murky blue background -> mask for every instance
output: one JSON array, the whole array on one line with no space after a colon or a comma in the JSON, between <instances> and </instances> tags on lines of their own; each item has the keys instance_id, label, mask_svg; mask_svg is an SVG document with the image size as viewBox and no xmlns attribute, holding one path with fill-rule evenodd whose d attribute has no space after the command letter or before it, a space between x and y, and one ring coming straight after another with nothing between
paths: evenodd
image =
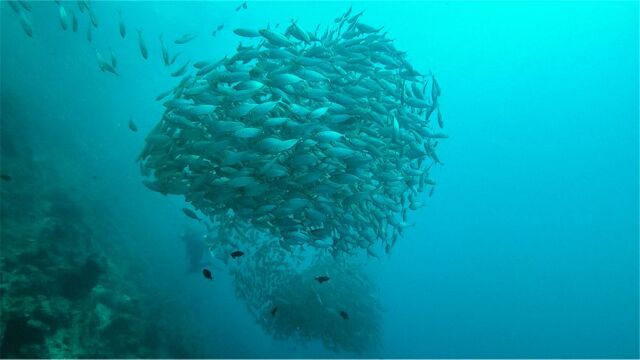
<instances>
[{"instance_id":1,"label":"murky blue background","mask_svg":"<svg viewBox=\"0 0 640 360\"><path fill-rule=\"evenodd\" d=\"M449 139L440 143L439 155L445 164L433 174L439 185L426 207L410 216L417 224L396 247L391 257L371 264L383 305L383 350L372 355L384 357L638 357L638 160L638 2L357 2L353 10L366 10L363 22L385 26L399 49L407 51L415 69L434 71L442 87L441 106ZM81 20L79 33L61 32L55 3L33 4L34 38L25 36L13 11L3 2L1 8L1 83L3 134L29 144L35 157L44 152L73 160L64 170L99 175L100 181L83 183L75 189L90 202L100 202L110 209L109 223L119 229L114 246L136 254L141 266L152 268L155 276L144 280L168 313L180 314L173 325L177 334L188 329L202 340L192 354L210 357L337 356L312 343L306 347L271 339L252 321L243 303L235 298L228 277L204 285L199 275L185 274L182 244L177 239L184 223L181 199L163 197L143 187L135 160L146 133L161 118L162 106L153 99L176 83L162 63L157 37L161 33L169 42L186 32L200 32L201 36L185 46L180 60L213 60L233 52L239 40L230 30L288 24L292 18L311 31L317 23L328 24L348 8L349 2L250 2L246 11L234 12L238 3L96 2L92 3L100 22L92 43L86 42L86 18ZM119 59L120 77L98 71L94 49L108 56L110 46ZM151 56L146 62L139 54L135 31L143 28ZM124 41L118 35L118 7L129 31ZM141 130L135 134L126 129L130 116ZM220 23L226 27L213 38L209 33Z\"/></svg>"}]
</instances>

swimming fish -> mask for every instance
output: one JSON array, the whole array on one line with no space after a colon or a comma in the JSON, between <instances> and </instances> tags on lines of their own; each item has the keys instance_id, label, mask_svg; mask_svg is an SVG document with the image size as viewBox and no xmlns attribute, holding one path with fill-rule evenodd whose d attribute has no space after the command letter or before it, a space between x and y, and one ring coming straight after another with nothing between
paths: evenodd
<instances>
[{"instance_id":1,"label":"swimming fish","mask_svg":"<svg viewBox=\"0 0 640 360\"><path fill-rule=\"evenodd\" d=\"M315 279L318 283L323 283L330 280L330 277L325 275L320 275L322 276L316 276Z\"/></svg>"},{"instance_id":2,"label":"swimming fish","mask_svg":"<svg viewBox=\"0 0 640 360\"><path fill-rule=\"evenodd\" d=\"M63 5L59 5L58 9L60 25L65 32L69 26L68 22L69 22L68 16L66 11Z\"/></svg>"},{"instance_id":3,"label":"swimming fish","mask_svg":"<svg viewBox=\"0 0 640 360\"><path fill-rule=\"evenodd\" d=\"M349 315L346 311L342 310L340 310L339 313L340 316L345 320L349 319Z\"/></svg>"},{"instance_id":4,"label":"swimming fish","mask_svg":"<svg viewBox=\"0 0 640 360\"><path fill-rule=\"evenodd\" d=\"M419 198L436 183L428 177L429 166L440 162L436 146L446 135L436 131L439 88L432 73L415 70L406 52L399 50L381 26L372 26L362 22L363 11L353 14L349 9L323 30L308 31L294 20L282 32L268 26L259 30L237 28L232 31L241 38L258 38L254 43L239 44L232 53L216 60L194 61L195 73L190 72L188 60L169 73L179 78L174 88L157 96L163 101L164 111L157 125L147 137L139 159L146 186L153 191L183 196L193 209L234 229L248 226L278 238L278 243L285 251L308 245L333 254L362 252L378 257L377 248L388 250L411 224L407 222L411 212L424 206ZM169 61L170 66L181 53L176 52ZM170 55L162 53L165 64Z\"/></svg>"},{"instance_id":5,"label":"swimming fish","mask_svg":"<svg viewBox=\"0 0 640 360\"><path fill-rule=\"evenodd\" d=\"M171 64L169 55L168 50L165 45L164 42L162 34L159 35L159 40L161 47L161 51L163 62L165 66L169 66Z\"/></svg>"},{"instance_id":6,"label":"swimming fish","mask_svg":"<svg viewBox=\"0 0 640 360\"><path fill-rule=\"evenodd\" d=\"M19 11L19 16L20 24L23 30L27 36L32 37L33 37L33 31L30 19L28 18L26 13L22 11Z\"/></svg>"},{"instance_id":7,"label":"swimming fish","mask_svg":"<svg viewBox=\"0 0 640 360\"><path fill-rule=\"evenodd\" d=\"M197 34L189 33L183 35L174 41L175 44L186 44L199 36Z\"/></svg>"},{"instance_id":8,"label":"swimming fish","mask_svg":"<svg viewBox=\"0 0 640 360\"><path fill-rule=\"evenodd\" d=\"M128 126L131 131L136 132L138 131L138 129L136 125L131 118L130 120L129 118Z\"/></svg>"},{"instance_id":9,"label":"swimming fish","mask_svg":"<svg viewBox=\"0 0 640 360\"><path fill-rule=\"evenodd\" d=\"M92 41L92 26L93 25L89 24L87 30L87 41L91 43Z\"/></svg>"},{"instance_id":10,"label":"swimming fish","mask_svg":"<svg viewBox=\"0 0 640 360\"><path fill-rule=\"evenodd\" d=\"M12 179L12 177L8 175L3 173L4 174L0 174L0 179L1 179L5 181L11 181Z\"/></svg>"},{"instance_id":11,"label":"swimming fish","mask_svg":"<svg viewBox=\"0 0 640 360\"><path fill-rule=\"evenodd\" d=\"M144 59L147 60L148 58L148 52L145 41L144 40L142 34L142 29L139 28L137 31L138 33L138 43L140 51Z\"/></svg>"},{"instance_id":12,"label":"swimming fish","mask_svg":"<svg viewBox=\"0 0 640 360\"><path fill-rule=\"evenodd\" d=\"M176 77L181 76L185 74L187 69L190 62L188 59L187 62L182 66L172 73L171 74L172 77Z\"/></svg>"},{"instance_id":13,"label":"swimming fish","mask_svg":"<svg viewBox=\"0 0 640 360\"><path fill-rule=\"evenodd\" d=\"M202 271L204 277L209 280L213 280L213 276L211 271L208 269L204 268Z\"/></svg>"},{"instance_id":14,"label":"swimming fish","mask_svg":"<svg viewBox=\"0 0 640 360\"><path fill-rule=\"evenodd\" d=\"M241 9L247 9L247 3L246 1L244 2L237 7L235 9L236 12L240 10Z\"/></svg>"},{"instance_id":15,"label":"swimming fish","mask_svg":"<svg viewBox=\"0 0 640 360\"><path fill-rule=\"evenodd\" d=\"M119 33L122 39L124 39L126 36L126 28L124 22L122 18L122 13L120 9L117 10L119 18L118 25L119 29Z\"/></svg>"},{"instance_id":16,"label":"swimming fish","mask_svg":"<svg viewBox=\"0 0 640 360\"><path fill-rule=\"evenodd\" d=\"M72 11L71 11L72 29L72 30L74 33L77 32L78 28L78 21L74 12Z\"/></svg>"},{"instance_id":17,"label":"swimming fish","mask_svg":"<svg viewBox=\"0 0 640 360\"><path fill-rule=\"evenodd\" d=\"M184 214L193 219L200 221L200 219L197 215L193 210L186 208L181 209L183 210Z\"/></svg>"},{"instance_id":18,"label":"swimming fish","mask_svg":"<svg viewBox=\"0 0 640 360\"><path fill-rule=\"evenodd\" d=\"M235 251L230 254L232 258L235 258L233 259L240 257L244 255L244 252L240 251L241 250L237 250Z\"/></svg>"}]
</instances>

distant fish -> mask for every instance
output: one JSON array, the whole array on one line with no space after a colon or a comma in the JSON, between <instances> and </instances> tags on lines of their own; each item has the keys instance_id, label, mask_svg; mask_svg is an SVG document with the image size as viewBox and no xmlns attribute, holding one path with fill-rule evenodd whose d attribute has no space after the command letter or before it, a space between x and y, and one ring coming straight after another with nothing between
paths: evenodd
<instances>
[{"instance_id":1,"label":"distant fish","mask_svg":"<svg viewBox=\"0 0 640 360\"><path fill-rule=\"evenodd\" d=\"M224 24L222 24L218 26L216 30L219 31L223 29L224 28Z\"/></svg>"},{"instance_id":2,"label":"distant fish","mask_svg":"<svg viewBox=\"0 0 640 360\"><path fill-rule=\"evenodd\" d=\"M434 192L435 187L432 187L428 195L429 197L433 197L432 196Z\"/></svg>"},{"instance_id":3,"label":"distant fish","mask_svg":"<svg viewBox=\"0 0 640 360\"><path fill-rule=\"evenodd\" d=\"M242 4L235 8L235 10L236 12L244 8L245 10L247 7L246 1L242 3Z\"/></svg>"},{"instance_id":4,"label":"distant fish","mask_svg":"<svg viewBox=\"0 0 640 360\"><path fill-rule=\"evenodd\" d=\"M197 37L198 35L196 34L189 33L182 35L182 36L174 41L175 44L185 44L191 41Z\"/></svg>"},{"instance_id":5,"label":"distant fish","mask_svg":"<svg viewBox=\"0 0 640 360\"><path fill-rule=\"evenodd\" d=\"M144 59L147 60L148 58L148 50L146 46L146 44L142 36L142 29L139 29L137 30L138 34L138 40L140 51Z\"/></svg>"},{"instance_id":6,"label":"distant fish","mask_svg":"<svg viewBox=\"0 0 640 360\"><path fill-rule=\"evenodd\" d=\"M241 250L237 250L235 251L230 254L232 258L235 258L233 259L240 257L244 255L244 252L240 251Z\"/></svg>"},{"instance_id":7,"label":"distant fish","mask_svg":"<svg viewBox=\"0 0 640 360\"><path fill-rule=\"evenodd\" d=\"M9 0L5 2L8 3L13 11L18 14L22 12L21 11L18 2L14 0Z\"/></svg>"},{"instance_id":8,"label":"distant fish","mask_svg":"<svg viewBox=\"0 0 640 360\"><path fill-rule=\"evenodd\" d=\"M342 310L339 313L341 317L345 320L349 319L349 315L346 311Z\"/></svg>"},{"instance_id":9,"label":"distant fish","mask_svg":"<svg viewBox=\"0 0 640 360\"><path fill-rule=\"evenodd\" d=\"M174 91L171 89L169 90L159 94L155 99L157 101L159 101L165 98Z\"/></svg>"},{"instance_id":10,"label":"distant fish","mask_svg":"<svg viewBox=\"0 0 640 360\"><path fill-rule=\"evenodd\" d=\"M71 10L72 27L72 31L75 33L77 32L78 28L78 21L76 16L74 12Z\"/></svg>"},{"instance_id":11,"label":"distant fish","mask_svg":"<svg viewBox=\"0 0 640 360\"><path fill-rule=\"evenodd\" d=\"M160 34L159 37L160 44L161 46L161 50L163 61L166 67L170 65L170 59L169 55L168 50L165 45L164 42L162 34Z\"/></svg>"},{"instance_id":12,"label":"distant fish","mask_svg":"<svg viewBox=\"0 0 640 360\"><path fill-rule=\"evenodd\" d=\"M0 179L1 179L5 181L11 181L12 179L12 177L8 175L3 173L4 174L0 174Z\"/></svg>"},{"instance_id":13,"label":"distant fish","mask_svg":"<svg viewBox=\"0 0 640 360\"><path fill-rule=\"evenodd\" d=\"M20 11L19 13L20 23L23 30L27 36L32 37L33 37L33 31L31 23L25 12Z\"/></svg>"},{"instance_id":14,"label":"distant fish","mask_svg":"<svg viewBox=\"0 0 640 360\"><path fill-rule=\"evenodd\" d=\"M90 24L88 25L87 34L87 40L88 42L92 42L92 25Z\"/></svg>"},{"instance_id":15,"label":"distant fish","mask_svg":"<svg viewBox=\"0 0 640 360\"><path fill-rule=\"evenodd\" d=\"M175 54L171 57L170 64L171 65L173 65L178 57L183 53L181 52L179 52Z\"/></svg>"},{"instance_id":16,"label":"distant fish","mask_svg":"<svg viewBox=\"0 0 640 360\"><path fill-rule=\"evenodd\" d=\"M92 25L97 28L98 26L98 20L95 14L92 9L87 6L87 8L90 18Z\"/></svg>"},{"instance_id":17,"label":"distant fish","mask_svg":"<svg viewBox=\"0 0 640 360\"><path fill-rule=\"evenodd\" d=\"M272 312L270 312L272 316L275 316L278 309L278 306L276 306L270 311Z\"/></svg>"},{"instance_id":18,"label":"distant fish","mask_svg":"<svg viewBox=\"0 0 640 360\"><path fill-rule=\"evenodd\" d=\"M172 77L177 77L185 74L188 68L190 61L188 60L184 65L171 74Z\"/></svg>"},{"instance_id":19,"label":"distant fish","mask_svg":"<svg viewBox=\"0 0 640 360\"><path fill-rule=\"evenodd\" d=\"M257 31L249 29L238 28L238 29L233 30L234 33L239 36L244 37L250 37L248 38L257 37L261 37L261 34Z\"/></svg>"},{"instance_id":20,"label":"distant fish","mask_svg":"<svg viewBox=\"0 0 640 360\"><path fill-rule=\"evenodd\" d=\"M330 280L330 277L325 275L320 275L322 276L316 276L315 279L317 281L320 283L323 283Z\"/></svg>"},{"instance_id":21,"label":"distant fish","mask_svg":"<svg viewBox=\"0 0 640 360\"><path fill-rule=\"evenodd\" d=\"M134 120L130 119L129 120L128 126L131 131L136 132L138 131L138 129L136 125L133 121Z\"/></svg>"},{"instance_id":22,"label":"distant fish","mask_svg":"<svg viewBox=\"0 0 640 360\"><path fill-rule=\"evenodd\" d=\"M60 5L59 8L59 18L60 24L63 30L66 31L69 25L68 24L68 16L64 6Z\"/></svg>"},{"instance_id":23,"label":"distant fish","mask_svg":"<svg viewBox=\"0 0 640 360\"><path fill-rule=\"evenodd\" d=\"M117 10L119 17L119 32L122 39L124 39L126 36L126 30L125 25L122 19L122 14L120 9Z\"/></svg>"},{"instance_id":24,"label":"distant fish","mask_svg":"<svg viewBox=\"0 0 640 360\"><path fill-rule=\"evenodd\" d=\"M213 280L213 276L210 270L205 268L202 271L204 277L209 280Z\"/></svg>"},{"instance_id":25,"label":"distant fish","mask_svg":"<svg viewBox=\"0 0 640 360\"><path fill-rule=\"evenodd\" d=\"M85 9L87 9L87 4L86 6L85 0L78 0L77 3L78 8L81 13L84 13Z\"/></svg>"},{"instance_id":26,"label":"distant fish","mask_svg":"<svg viewBox=\"0 0 640 360\"><path fill-rule=\"evenodd\" d=\"M110 50L111 64L114 69L117 68L117 59L111 48L108 50Z\"/></svg>"},{"instance_id":27,"label":"distant fish","mask_svg":"<svg viewBox=\"0 0 640 360\"><path fill-rule=\"evenodd\" d=\"M19 0L19 4L21 5L24 10L31 12L31 5L25 0Z\"/></svg>"},{"instance_id":28,"label":"distant fish","mask_svg":"<svg viewBox=\"0 0 640 360\"><path fill-rule=\"evenodd\" d=\"M182 209L185 215L193 219L200 221L200 219L197 215L193 210L186 208L184 208Z\"/></svg>"},{"instance_id":29,"label":"distant fish","mask_svg":"<svg viewBox=\"0 0 640 360\"><path fill-rule=\"evenodd\" d=\"M96 56L100 70L104 72L108 72L112 73L116 75L119 75L115 68L113 66L111 62L107 62L100 53L96 49Z\"/></svg>"}]
</instances>

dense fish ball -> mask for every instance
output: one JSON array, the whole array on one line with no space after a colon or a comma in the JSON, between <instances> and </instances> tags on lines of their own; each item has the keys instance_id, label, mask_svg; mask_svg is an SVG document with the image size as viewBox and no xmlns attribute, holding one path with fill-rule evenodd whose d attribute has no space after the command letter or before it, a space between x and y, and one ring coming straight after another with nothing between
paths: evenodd
<instances>
[{"instance_id":1,"label":"dense fish ball","mask_svg":"<svg viewBox=\"0 0 640 360\"><path fill-rule=\"evenodd\" d=\"M447 136L437 131L443 124L439 106L440 87L432 73L420 73L412 67L405 52L399 51L381 29L360 22L362 12L351 16L349 11L335 20L333 27L309 32L293 21L284 34L270 29L235 29L234 33L255 42L252 46L239 46L233 54L217 61L198 61L193 74L185 66L172 75L184 76L164 105L166 109L161 120L148 136L140 157L142 173L150 177L144 185L161 194L180 194L211 221L252 227L274 237L286 250L303 244L330 251L334 254L364 251L373 256L389 251L409 225L407 212L421 208L420 194L436 185L429 177L429 170L440 161L436 153L437 140ZM186 34L176 42L188 42L195 36ZM145 56L146 48L140 36L140 48Z\"/></svg>"}]
</instances>

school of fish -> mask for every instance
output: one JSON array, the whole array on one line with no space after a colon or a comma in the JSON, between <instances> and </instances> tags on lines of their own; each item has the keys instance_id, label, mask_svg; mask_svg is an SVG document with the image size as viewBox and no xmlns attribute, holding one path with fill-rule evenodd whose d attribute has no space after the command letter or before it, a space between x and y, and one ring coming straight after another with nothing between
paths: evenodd
<instances>
[{"instance_id":1,"label":"school of fish","mask_svg":"<svg viewBox=\"0 0 640 360\"><path fill-rule=\"evenodd\" d=\"M307 245L337 253L354 254L359 248L376 257L382 248L388 253L408 225L408 212L423 206L419 194L436 183L428 176L432 165L441 163L436 153L438 141L448 136L438 131L443 125L439 105L440 87L432 73L421 73L412 67L405 52L399 51L381 27L377 28L360 21L363 12L351 15L351 8L321 33L319 26L311 33L292 20L284 34L270 29L235 29L234 34L254 41L251 45L239 45L234 54L218 60L194 62L194 70L185 74L173 90L163 94L165 111L161 120L147 136L145 145L138 158L146 187L159 193L181 195L212 222L259 229L275 237L284 248Z\"/></svg>"}]
</instances>

